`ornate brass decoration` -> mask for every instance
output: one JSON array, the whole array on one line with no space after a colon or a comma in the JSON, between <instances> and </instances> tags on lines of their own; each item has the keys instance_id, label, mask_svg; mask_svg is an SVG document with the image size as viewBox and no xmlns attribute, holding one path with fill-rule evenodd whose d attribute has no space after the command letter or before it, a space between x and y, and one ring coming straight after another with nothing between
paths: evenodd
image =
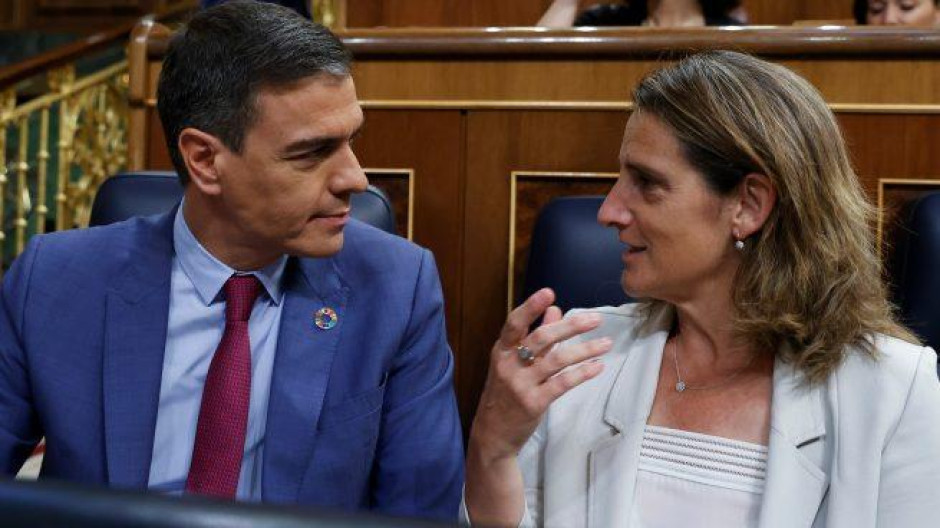
<instances>
[{"instance_id":1,"label":"ornate brass decoration","mask_svg":"<svg viewBox=\"0 0 940 528\"><path fill-rule=\"evenodd\" d=\"M336 0L310 0L310 12L314 21L328 28L336 28L339 21L339 10Z\"/></svg>"},{"instance_id":2,"label":"ornate brass decoration","mask_svg":"<svg viewBox=\"0 0 940 528\"><path fill-rule=\"evenodd\" d=\"M58 164L56 204L56 230L65 229L66 221L66 192L69 179L70 165L71 139L72 135L67 117L69 113L68 106L69 101L65 96L71 92L75 77L74 65L69 65L61 69L51 71L48 76L50 90L61 96L59 100Z\"/></svg>"},{"instance_id":3,"label":"ornate brass decoration","mask_svg":"<svg viewBox=\"0 0 940 528\"><path fill-rule=\"evenodd\" d=\"M47 203L50 185L55 187L55 229L64 229L87 226L94 194L104 179L126 167L127 156L126 137L128 125L128 90L127 61L122 61L88 76L76 78L74 64L50 71L46 74L50 91L18 105L14 89L0 93L0 219L0 274L5 254L12 248L14 257L22 252L30 234L44 232L49 214ZM15 163L7 164L7 141L16 141ZM3 244L11 226L14 234L12 246ZM15 193L9 193L10 175L15 175ZM51 119L58 119L56 134L50 134ZM6 215L13 209L12 222ZM38 145L35 139L38 126ZM54 161L54 170L49 169Z\"/></svg>"},{"instance_id":4,"label":"ornate brass decoration","mask_svg":"<svg viewBox=\"0 0 940 528\"><path fill-rule=\"evenodd\" d=\"M37 158L38 175L35 224L35 232L38 234L45 232L45 224L48 213L48 208L46 204L47 196L47 185L48 163L50 156L48 148L49 138L49 108L42 110L40 116L40 135Z\"/></svg>"},{"instance_id":5,"label":"ornate brass decoration","mask_svg":"<svg viewBox=\"0 0 940 528\"><path fill-rule=\"evenodd\" d=\"M109 176L117 172L126 165L127 155L126 137L128 113L127 100L127 85L123 76L117 76L72 96L69 106L68 125L73 133L69 155L71 164L79 169L79 178L71 182L65 191L68 227L86 227L88 223L93 198L100 184Z\"/></svg>"},{"instance_id":6,"label":"ornate brass decoration","mask_svg":"<svg viewBox=\"0 0 940 528\"><path fill-rule=\"evenodd\" d=\"M15 228L15 250L17 254L21 253L25 247L27 221L26 216L31 208L30 198L27 186L27 176L29 165L27 161L28 157L29 138L28 134L29 130L28 116L24 116L19 119L18 128L19 135L18 140L18 160L16 166L16 216L13 223Z\"/></svg>"},{"instance_id":7,"label":"ornate brass decoration","mask_svg":"<svg viewBox=\"0 0 940 528\"><path fill-rule=\"evenodd\" d=\"M5 225L5 204L6 188L8 181L8 170L6 157L7 141L7 126L11 119L12 113L15 103L15 92L11 90L0 92L0 276L2 276L2 267L4 258L4 247L6 238Z\"/></svg>"}]
</instances>

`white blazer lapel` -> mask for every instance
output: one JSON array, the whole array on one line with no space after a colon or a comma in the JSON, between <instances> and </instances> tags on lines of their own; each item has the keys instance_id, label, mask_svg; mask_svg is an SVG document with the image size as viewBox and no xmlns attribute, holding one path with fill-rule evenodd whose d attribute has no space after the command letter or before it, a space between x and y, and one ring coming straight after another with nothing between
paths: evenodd
<instances>
[{"instance_id":1,"label":"white blazer lapel","mask_svg":"<svg viewBox=\"0 0 940 528\"><path fill-rule=\"evenodd\" d=\"M639 457L640 445L655 395L664 346L668 333L668 325L671 320L672 312L657 315L647 326L647 330L640 330L610 392L604 411L604 421L617 432L614 436L603 439L590 450L589 459L588 513L587 526L597 528L628 527L630 522Z\"/></svg>"},{"instance_id":2,"label":"white blazer lapel","mask_svg":"<svg viewBox=\"0 0 940 528\"><path fill-rule=\"evenodd\" d=\"M812 526L829 484L828 475L800 451L814 442L825 441L826 430L824 410L824 387L820 385L806 386L800 383L800 376L793 367L778 360L775 365L773 387L767 473L759 524L760 528L800 528Z\"/></svg>"}]
</instances>

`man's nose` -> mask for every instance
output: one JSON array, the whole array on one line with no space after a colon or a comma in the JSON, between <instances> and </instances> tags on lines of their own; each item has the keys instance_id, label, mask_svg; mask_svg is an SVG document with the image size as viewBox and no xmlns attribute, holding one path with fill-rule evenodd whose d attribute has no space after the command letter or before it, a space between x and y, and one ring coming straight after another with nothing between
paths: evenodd
<instances>
[{"instance_id":1,"label":"man's nose","mask_svg":"<svg viewBox=\"0 0 940 528\"><path fill-rule=\"evenodd\" d=\"M338 194L344 192L358 193L366 190L369 183L368 179L361 167L356 156L349 145L344 147L343 158L340 166L336 168L337 174L334 180L335 192Z\"/></svg>"}]
</instances>

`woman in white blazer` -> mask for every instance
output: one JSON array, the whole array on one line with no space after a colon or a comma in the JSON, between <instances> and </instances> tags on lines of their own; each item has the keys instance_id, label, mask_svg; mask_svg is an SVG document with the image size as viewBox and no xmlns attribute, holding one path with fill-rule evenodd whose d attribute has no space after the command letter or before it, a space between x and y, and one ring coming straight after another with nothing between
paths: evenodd
<instances>
[{"instance_id":1,"label":"woman in white blazer","mask_svg":"<svg viewBox=\"0 0 940 528\"><path fill-rule=\"evenodd\" d=\"M621 175L599 211L599 221L617 229L625 245L622 285L639 302L621 307L575 311L562 319L549 290L540 291L511 313L492 353L489 376L469 438L464 518L484 526L617 527L649 528L678 526L813 527L940 527L940 396L935 353L897 323L886 297L871 227L873 211L853 171L838 125L820 95L809 83L783 67L733 52L706 52L650 74L637 88L620 155ZM530 325L542 315L542 326L529 334Z\"/></svg>"}]
</instances>

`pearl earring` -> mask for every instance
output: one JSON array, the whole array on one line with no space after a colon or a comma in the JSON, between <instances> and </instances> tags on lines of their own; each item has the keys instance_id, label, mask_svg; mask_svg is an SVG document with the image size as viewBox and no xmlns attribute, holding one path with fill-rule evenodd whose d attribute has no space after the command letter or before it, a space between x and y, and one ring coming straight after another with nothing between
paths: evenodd
<instances>
[{"instance_id":1,"label":"pearl earring","mask_svg":"<svg viewBox=\"0 0 940 528\"><path fill-rule=\"evenodd\" d=\"M742 252L745 248L745 244L744 240L742 240L738 231L734 229L733 236L735 240L734 245L735 249Z\"/></svg>"}]
</instances>

